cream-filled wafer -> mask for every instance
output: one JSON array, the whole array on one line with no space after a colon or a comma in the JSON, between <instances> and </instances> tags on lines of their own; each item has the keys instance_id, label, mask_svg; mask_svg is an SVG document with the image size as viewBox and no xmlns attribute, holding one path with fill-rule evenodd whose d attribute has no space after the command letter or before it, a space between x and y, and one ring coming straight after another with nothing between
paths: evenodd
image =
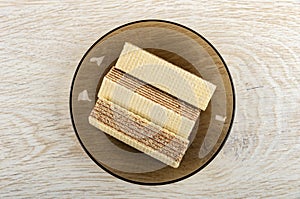
<instances>
[{"instance_id":1,"label":"cream-filled wafer","mask_svg":"<svg viewBox=\"0 0 300 199\"><path fill-rule=\"evenodd\" d=\"M201 110L205 110L216 88L216 86L148 52L126 42L115 66L105 76L97 96L98 99L89 117L89 122L94 126L117 139L172 167L177 168L179 165L188 147L189 142L188 138L198 118Z\"/></svg>"},{"instance_id":2,"label":"cream-filled wafer","mask_svg":"<svg viewBox=\"0 0 300 199\"><path fill-rule=\"evenodd\" d=\"M214 92L216 87L215 85L168 62L140 48L129 43L125 43L125 44L117 62L115 67L139 79L144 82L160 89L202 110L205 110Z\"/></svg>"},{"instance_id":3,"label":"cream-filled wafer","mask_svg":"<svg viewBox=\"0 0 300 199\"><path fill-rule=\"evenodd\" d=\"M189 141L188 140L165 129L111 102L107 100L99 98L96 103L89 117L89 122L94 126L112 136L129 145L162 162L175 168L177 168L188 146Z\"/></svg>"},{"instance_id":4,"label":"cream-filled wafer","mask_svg":"<svg viewBox=\"0 0 300 199\"><path fill-rule=\"evenodd\" d=\"M104 78L97 97L107 99L120 106L168 130L187 139L191 132L200 113L199 109L172 96L157 88L143 82L113 67Z\"/></svg>"}]
</instances>

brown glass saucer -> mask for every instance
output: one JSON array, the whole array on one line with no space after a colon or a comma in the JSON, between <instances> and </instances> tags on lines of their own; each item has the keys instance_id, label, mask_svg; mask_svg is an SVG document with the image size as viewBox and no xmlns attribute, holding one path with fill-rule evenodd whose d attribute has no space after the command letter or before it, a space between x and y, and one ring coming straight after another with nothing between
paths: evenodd
<instances>
[{"instance_id":1,"label":"brown glass saucer","mask_svg":"<svg viewBox=\"0 0 300 199\"><path fill-rule=\"evenodd\" d=\"M159 20L144 20L123 25L113 30L106 34L93 44L80 61L73 78L70 94L70 111L72 123L77 136L82 147L92 160L103 169L114 176L126 181L139 184L152 185L157 185L175 182L186 178L196 173L208 165L219 152L224 144L229 134L233 121L235 104L235 100L233 84L227 67L223 59L214 47L204 38L194 31L182 25L171 22ZM124 42L130 42L186 70L215 84L217 88L206 110L201 112L200 117L190 137L191 143L179 167L175 169L160 162L138 151L108 135L92 126L88 122L88 117L95 103L97 94L103 78L109 69L113 66L121 52Z\"/></svg>"}]
</instances>

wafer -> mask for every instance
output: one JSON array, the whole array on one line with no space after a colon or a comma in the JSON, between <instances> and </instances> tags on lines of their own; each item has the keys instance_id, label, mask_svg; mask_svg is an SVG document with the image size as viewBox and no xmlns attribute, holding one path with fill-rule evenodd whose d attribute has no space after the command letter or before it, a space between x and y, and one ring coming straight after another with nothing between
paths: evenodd
<instances>
[{"instance_id":1,"label":"wafer","mask_svg":"<svg viewBox=\"0 0 300 199\"><path fill-rule=\"evenodd\" d=\"M172 96L163 91L144 82L113 67L104 78L99 92L97 97L107 99L114 103L115 103L132 112L139 115L144 118L187 139L189 136L200 113L199 109Z\"/></svg>"},{"instance_id":2,"label":"wafer","mask_svg":"<svg viewBox=\"0 0 300 199\"><path fill-rule=\"evenodd\" d=\"M105 76L103 80L99 91L97 95L98 99L89 117L89 123L108 134L125 143L166 164L176 168L178 167L188 147L189 141L189 136L200 114L200 110L205 110L215 90L216 86L160 58L129 43L125 43L120 56L116 63Z\"/></svg>"},{"instance_id":3,"label":"wafer","mask_svg":"<svg viewBox=\"0 0 300 199\"><path fill-rule=\"evenodd\" d=\"M189 141L139 116L105 99L98 99L89 117L89 122L94 126L121 141L168 165L177 168L188 146Z\"/></svg>"},{"instance_id":4,"label":"wafer","mask_svg":"<svg viewBox=\"0 0 300 199\"><path fill-rule=\"evenodd\" d=\"M205 110L216 88L217 87L213 84L170 63L132 44L126 42L120 55L115 66L116 68L125 72L133 76L166 92L192 105L201 109L201 110Z\"/></svg>"}]
</instances>

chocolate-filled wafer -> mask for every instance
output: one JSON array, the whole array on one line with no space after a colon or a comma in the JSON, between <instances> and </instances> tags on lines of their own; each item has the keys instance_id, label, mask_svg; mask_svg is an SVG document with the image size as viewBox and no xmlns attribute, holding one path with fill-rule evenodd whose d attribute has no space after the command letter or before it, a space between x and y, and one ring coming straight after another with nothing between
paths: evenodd
<instances>
[{"instance_id":1,"label":"chocolate-filled wafer","mask_svg":"<svg viewBox=\"0 0 300 199\"><path fill-rule=\"evenodd\" d=\"M89 117L89 122L94 126L121 141L168 165L177 168L187 149L189 141L139 116L115 104L104 99L98 99L94 108Z\"/></svg>"},{"instance_id":2,"label":"chocolate-filled wafer","mask_svg":"<svg viewBox=\"0 0 300 199\"><path fill-rule=\"evenodd\" d=\"M125 72L147 83L159 88L164 91L202 110L205 110L216 88L215 85L205 80L166 61L161 58L154 55L134 45L126 42L115 66L116 68Z\"/></svg>"},{"instance_id":3,"label":"chocolate-filled wafer","mask_svg":"<svg viewBox=\"0 0 300 199\"><path fill-rule=\"evenodd\" d=\"M101 130L117 139L174 168L178 167L188 147L189 141L189 136L200 114L200 110L205 110L215 90L216 86L140 48L126 42L115 66L111 68L104 78L97 96L98 99L89 117L89 123Z\"/></svg>"},{"instance_id":4,"label":"chocolate-filled wafer","mask_svg":"<svg viewBox=\"0 0 300 199\"><path fill-rule=\"evenodd\" d=\"M97 97L107 99L116 104L142 117L187 139L191 132L200 113L199 109L183 101L178 99L159 89L123 72L113 67L104 78L99 92Z\"/></svg>"}]
</instances>

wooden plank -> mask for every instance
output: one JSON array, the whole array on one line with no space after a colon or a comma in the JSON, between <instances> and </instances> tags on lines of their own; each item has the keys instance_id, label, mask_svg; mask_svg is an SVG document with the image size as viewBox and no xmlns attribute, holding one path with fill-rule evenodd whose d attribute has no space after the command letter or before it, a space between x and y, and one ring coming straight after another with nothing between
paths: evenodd
<instances>
[{"instance_id":1,"label":"wooden plank","mask_svg":"<svg viewBox=\"0 0 300 199\"><path fill-rule=\"evenodd\" d=\"M0 1L0 59L1 63L0 82L0 198L11 198L40 197L44 198L63 197L142 198L252 198L299 198L300 176L299 151L300 123L299 89L300 81L299 54L300 10L298 1L191 1L127 1L122 3L112 0L101 3L97 1L48 1L40 0L12 1ZM109 175L92 162L82 149L75 136L70 120L68 102L71 78L79 61L91 44L104 34L113 28L128 22L147 18L160 18L181 23L197 31L213 43L227 63L235 84L237 99L235 120L232 131L222 151L204 170L190 178L178 183L164 186L139 186L124 182Z\"/></svg>"}]
</instances>

